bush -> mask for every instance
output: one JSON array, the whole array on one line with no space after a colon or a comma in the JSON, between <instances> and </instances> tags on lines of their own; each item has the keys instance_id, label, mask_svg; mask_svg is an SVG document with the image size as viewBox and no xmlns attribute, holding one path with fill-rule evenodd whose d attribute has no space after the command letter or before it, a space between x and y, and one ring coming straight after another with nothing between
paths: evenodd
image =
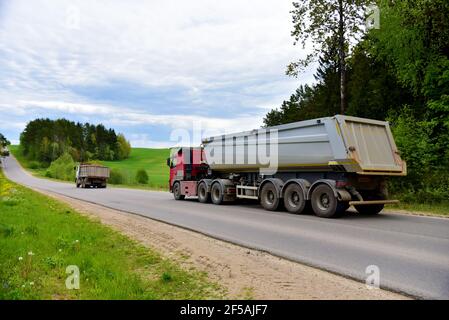
<instances>
[{"instance_id":1,"label":"bush","mask_svg":"<svg viewBox=\"0 0 449 320\"><path fill-rule=\"evenodd\" d=\"M143 169L141 169L137 171L136 176L136 181L140 184L148 184L149 178L147 172Z\"/></svg>"},{"instance_id":2,"label":"bush","mask_svg":"<svg viewBox=\"0 0 449 320\"><path fill-rule=\"evenodd\" d=\"M112 184L124 184L124 180L125 180L123 173L120 170L116 169L112 169L110 172L110 176L108 182Z\"/></svg>"},{"instance_id":3,"label":"bush","mask_svg":"<svg viewBox=\"0 0 449 320\"><path fill-rule=\"evenodd\" d=\"M402 157L407 163L407 177L390 178L389 187L391 194L405 202L410 203L425 203L429 204L446 202L449 198L449 164L446 156L444 156L441 148L442 140L435 132L437 133L435 121L428 121L418 120L408 109L404 109L399 113L394 115L389 118L393 125L392 129L395 140Z\"/></svg>"},{"instance_id":4,"label":"bush","mask_svg":"<svg viewBox=\"0 0 449 320\"><path fill-rule=\"evenodd\" d=\"M75 173L74 168L76 164L75 163L72 157L69 153L65 153L50 164L50 166L46 172L46 176L57 179L71 181L75 180Z\"/></svg>"},{"instance_id":5,"label":"bush","mask_svg":"<svg viewBox=\"0 0 449 320\"><path fill-rule=\"evenodd\" d=\"M28 167L31 169L37 169L41 168L41 164L37 161L32 161L30 162Z\"/></svg>"}]
</instances>

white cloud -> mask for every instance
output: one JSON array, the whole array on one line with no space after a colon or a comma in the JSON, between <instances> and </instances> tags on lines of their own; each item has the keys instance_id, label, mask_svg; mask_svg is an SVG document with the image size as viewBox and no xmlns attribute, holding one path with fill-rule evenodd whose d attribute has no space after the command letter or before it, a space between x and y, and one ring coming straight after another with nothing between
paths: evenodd
<instances>
[{"instance_id":1,"label":"white cloud","mask_svg":"<svg viewBox=\"0 0 449 320\"><path fill-rule=\"evenodd\" d=\"M207 128L217 127L247 129L261 124L262 118L267 109L278 105L294 91L300 81L283 76L287 64L303 53L291 43L291 0L238 0L216 1L207 0L97 1L60 1L44 0L32 1L16 0L2 3L0 26L0 65L0 109L17 116L27 114L36 109L88 116L100 116L112 123L134 125L157 124L169 126L187 126L194 122L204 123ZM94 87L106 85L118 80L136 84L149 89L183 87L189 100L189 114L171 114L169 109L150 113L147 106L140 106L138 110L122 104L102 104L73 91L72 86ZM238 101L243 107L233 115L209 116L220 101ZM302 82L312 81L309 74Z\"/></svg>"},{"instance_id":2,"label":"white cloud","mask_svg":"<svg viewBox=\"0 0 449 320\"><path fill-rule=\"evenodd\" d=\"M229 131L238 128L243 130L257 128L263 123L255 121L253 117L248 116L233 118L228 118L206 117L193 115L175 114L151 114L146 112L109 105L103 105L74 103L58 101L20 101L16 108L19 112L34 111L37 109L62 112L79 116L86 116L96 118L100 116L108 118L108 123L112 124L133 126L140 125L163 125L171 127L173 129L189 129L193 128L195 124L200 124L203 129L208 130L212 130L218 128Z\"/></svg>"},{"instance_id":3,"label":"white cloud","mask_svg":"<svg viewBox=\"0 0 449 320\"><path fill-rule=\"evenodd\" d=\"M291 28L289 11L291 4L290 0L278 1L238 1L234 0L224 1L193 0L189 1L160 0L151 1L77 1L75 6L71 1L16 1L12 4L5 5L0 34L3 39L1 49L13 56L13 60L4 61L17 75L13 81L17 85L25 85L37 76L50 83L62 85L80 84L84 85L101 84L116 78L135 81L147 86L176 85L186 86L196 90L220 87L226 83L282 74L287 63L298 55L289 33ZM79 28L72 28L72 21L79 19ZM42 83L31 83L39 88ZM72 19L77 12L80 17ZM33 7L40 8L34 12Z\"/></svg>"}]
</instances>

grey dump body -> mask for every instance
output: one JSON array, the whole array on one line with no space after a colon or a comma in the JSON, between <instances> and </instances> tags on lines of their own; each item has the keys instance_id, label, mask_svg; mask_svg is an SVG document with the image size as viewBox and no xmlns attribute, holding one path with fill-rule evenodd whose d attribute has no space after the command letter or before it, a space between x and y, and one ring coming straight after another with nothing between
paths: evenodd
<instances>
[{"instance_id":1,"label":"grey dump body","mask_svg":"<svg viewBox=\"0 0 449 320\"><path fill-rule=\"evenodd\" d=\"M75 182L77 187L82 187L84 188L92 186L105 188L107 183L107 179L109 178L110 174L110 169L107 167L99 165L82 164L76 167L76 175Z\"/></svg>"},{"instance_id":2,"label":"grey dump body","mask_svg":"<svg viewBox=\"0 0 449 320\"><path fill-rule=\"evenodd\" d=\"M79 170L78 177L102 178L109 178L110 173L110 169L107 167L95 165L80 165Z\"/></svg>"},{"instance_id":3,"label":"grey dump body","mask_svg":"<svg viewBox=\"0 0 449 320\"><path fill-rule=\"evenodd\" d=\"M269 157L261 159L259 150L266 151L265 155L270 155L270 150L277 151L277 156L275 153L278 171L332 171L336 170L361 174L405 175L406 171L405 163L401 160L389 126L388 122L338 115L336 116L304 121L262 129L208 138L203 141L206 161L212 170L220 171L247 172L262 168L267 167Z\"/></svg>"}]
</instances>

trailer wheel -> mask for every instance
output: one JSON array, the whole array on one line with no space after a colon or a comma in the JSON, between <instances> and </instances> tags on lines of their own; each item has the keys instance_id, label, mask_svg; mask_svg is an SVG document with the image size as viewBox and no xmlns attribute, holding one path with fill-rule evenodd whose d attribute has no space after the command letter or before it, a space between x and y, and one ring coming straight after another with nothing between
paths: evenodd
<instances>
[{"instance_id":1,"label":"trailer wheel","mask_svg":"<svg viewBox=\"0 0 449 320\"><path fill-rule=\"evenodd\" d=\"M365 215L375 215L379 213L383 210L384 206L384 204L379 204L375 205L358 205L354 206L358 213ZM367 194L362 194L363 198L366 200L384 200L386 199L385 195L373 193L375 194L371 194L365 195Z\"/></svg>"},{"instance_id":2,"label":"trailer wheel","mask_svg":"<svg viewBox=\"0 0 449 320\"><path fill-rule=\"evenodd\" d=\"M211 192L211 199L214 204L219 205L223 203L223 198L224 196L222 188L220 184L221 183L215 183L212 185Z\"/></svg>"},{"instance_id":3,"label":"trailer wheel","mask_svg":"<svg viewBox=\"0 0 449 320\"><path fill-rule=\"evenodd\" d=\"M278 192L275 186L271 182L267 182L262 188L260 196L260 201L263 208L270 211L274 211L278 209L280 202Z\"/></svg>"},{"instance_id":4,"label":"trailer wheel","mask_svg":"<svg viewBox=\"0 0 449 320\"><path fill-rule=\"evenodd\" d=\"M300 185L296 183L291 183L293 184L288 185L284 193L284 205L288 212L295 214L299 214L303 212L305 207L306 203L303 190L301 186Z\"/></svg>"},{"instance_id":5,"label":"trailer wheel","mask_svg":"<svg viewBox=\"0 0 449 320\"><path fill-rule=\"evenodd\" d=\"M339 202L335 196L332 188L325 184L320 184L314 189L312 193L311 202L312 208L314 212L318 217L329 218L337 217L344 213L344 212L347 207L347 202Z\"/></svg>"},{"instance_id":6,"label":"trailer wheel","mask_svg":"<svg viewBox=\"0 0 449 320\"><path fill-rule=\"evenodd\" d=\"M182 195L181 192L181 187L179 182L175 182L173 186L173 193L175 200L183 200L185 197L185 195Z\"/></svg>"},{"instance_id":7,"label":"trailer wheel","mask_svg":"<svg viewBox=\"0 0 449 320\"><path fill-rule=\"evenodd\" d=\"M198 187L197 193L199 202L204 203L210 202L210 195L207 190L207 187L205 182L201 182Z\"/></svg>"},{"instance_id":8,"label":"trailer wheel","mask_svg":"<svg viewBox=\"0 0 449 320\"><path fill-rule=\"evenodd\" d=\"M367 215L375 215L379 213L383 210L384 206L383 204L378 204L380 205L367 205L355 206L355 208L360 214Z\"/></svg>"}]
</instances>

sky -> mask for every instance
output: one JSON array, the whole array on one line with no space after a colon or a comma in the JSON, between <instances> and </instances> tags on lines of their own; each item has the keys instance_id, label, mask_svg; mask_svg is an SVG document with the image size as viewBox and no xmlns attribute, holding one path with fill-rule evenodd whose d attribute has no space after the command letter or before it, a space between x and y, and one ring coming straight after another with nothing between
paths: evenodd
<instances>
[{"instance_id":1,"label":"sky","mask_svg":"<svg viewBox=\"0 0 449 320\"><path fill-rule=\"evenodd\" d=\"M194 129L206 136L224 132L231 133L260 127L267 112L287 99L300 84L314 82L311 69L296 78L285 76L286 65L306 55L303 49L293 45L291 16L292 0L196 0L82 1L0 0L0 131L14 144L18 143L19 136L27 122L39 117L62 118L80 122L101 123L125 135L134 147L168 147L179 144L179 133L190 134L190 144L198 144L201 138L193 134Z\"/></svg>"}]
</instances>

